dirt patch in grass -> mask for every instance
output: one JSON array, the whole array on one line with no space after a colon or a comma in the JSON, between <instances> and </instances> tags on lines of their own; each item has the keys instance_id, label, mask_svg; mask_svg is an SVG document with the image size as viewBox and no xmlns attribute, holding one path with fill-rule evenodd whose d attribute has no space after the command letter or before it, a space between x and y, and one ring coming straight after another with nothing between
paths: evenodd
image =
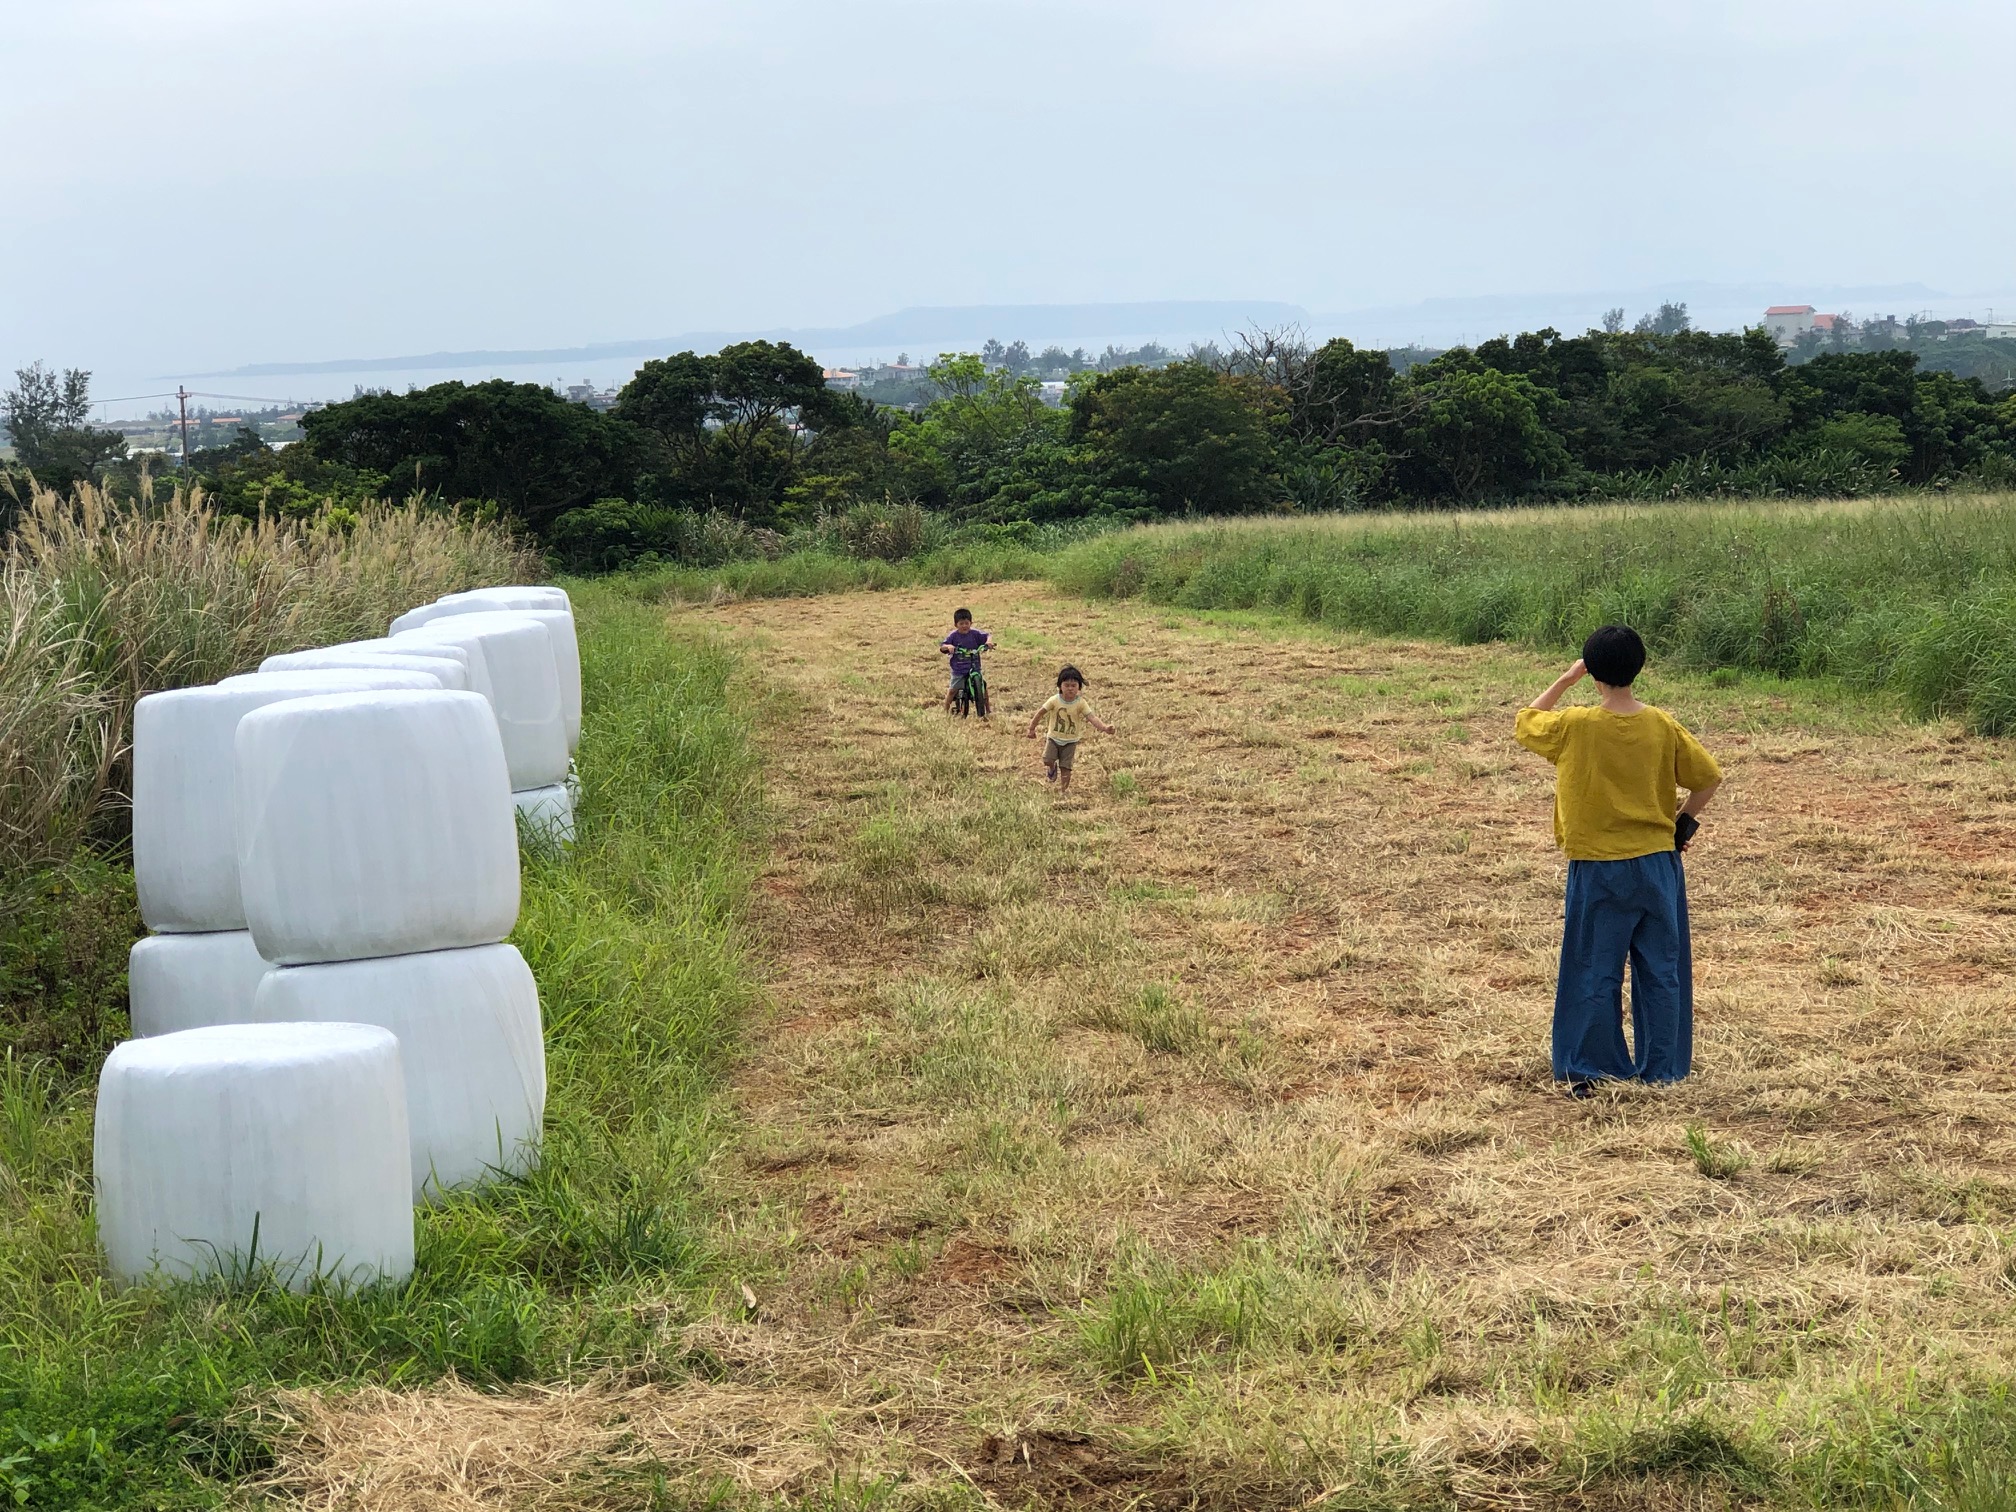
<instances>
[{"instance_id":1,"label":"dirt patch in grass","mask_svg":"<svg viewBox=\"0 0 2016 1512\"><path fill-rule=\"evenodd\" d=\"M1003 645L990 662L995 725L946 718L934 647L954 597L893 593L691 610L755 649L777 692L768 752L779 833L761 896L774 999L738 1074L741 1153L713 1178L730 1286L693 1328L714 1338L708 1379L527 1400L577 1426L566 1497L593 1500L593 1462L649 1464L669 1495L843 1506L1735 1505L1832 1493L1830 1464L1872 1485L1910 1437L1880 1426L2009 1378L2016 1349L2016 1147L2006 1119L2016 1074L2008 968L2016 959L2016 775L2002 747L1791 685L1651 686L1722 756L1730 778L1689 864L1697 969L1697 1072L1682 1086L1561 1098L1548 1081L1547 1036L1564 867L1549 838L1549 769L1512 745L1511 715L1555 670L1507 649L1409 645L1072 601L1016 584L967 593ZM1087 669L1093 703L1121 732L1088 742L1068 798L1046 789L1023 727L1065 658ZM638 1424L668 1403L710 1414L712 1439ZM296 1467L353 1455L352 1434L326 1429ZM480 1505L537 1500L530 1480Z\"/></svg>"}]
</instances>

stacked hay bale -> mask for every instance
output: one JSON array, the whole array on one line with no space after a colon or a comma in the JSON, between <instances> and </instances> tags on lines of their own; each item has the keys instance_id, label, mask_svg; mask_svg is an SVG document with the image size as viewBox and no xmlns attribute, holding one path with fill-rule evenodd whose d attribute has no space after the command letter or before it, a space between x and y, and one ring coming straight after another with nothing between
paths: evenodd
<instances>
[{"instance_id":1,"label":"stacked hay bale","mask_svg":"<svg viewBox=\"0 0 2016 1512\"><path fill-rule=\"evenodd\" d=\"M134 1040L114 1051L101 1078L97 1139L99 1219L111 1272L124 1280L271 1269L289 1284L399 1279L412 1267L412 1204L447 1189L526 1170L536 1159L546 1090L537 987L522 956L503 940L517 921L517 813L530 809L543 833L571 839L570 760L579 732L579 669L571 610L559 590L512 588L452 596L387 637L269 657L258 672L142 700L135 721L134 865L149 935L132 953Z\"/></svg>"},{"instance_id":2,"label":"stacked hay bale","mask_svg":"<svg viewBox=\"0 0 2016 1512\"><path fill-rule=\"evenodd\" d=\"M577 634L567 596L559 589L515 587L458 593L394 619L390 643L411 648L459 646L484 661L511 771L514 803L528 832L545 842L571 843L574 827L571 758L578 746L581 724L581 686Z\"/></svg>"},{"instance_id":3,"label":"stacked hay bale","mask_svg":"<svg viewBox=\"0 0 2016 1512\"><path fill-rule=\"evenodd\" d=\"M253 993L268 966L247 932L233 835L234 738L241 716L268 704L323 692L439 688L431 673L397 668L357 668L296 674L228 678L220 685L167 691L142 698L135 709L133 745L133 861L140 912L151 933L133 946L129 959L130 1014L135 1035L144 1037L207 1025L249 1022Z\"/></svg>"},{"instance_id":4,"label":"stacked hay bale","mask_svg":"<svg viewBox=\"0 0 2016 1512\"><path fill-rule=\"evenodd\" d=\"M251 935L274 968L259 983L253 1013L258 1022L361 1022L389 1029L399 1039L407 1089L415 1198L527 1169L534 1158L546 1093L537 989L519 951L504 942L520 908L517 841L504 752L490 706L473 692L347 694L278 704L245 716L236 733L238 862Z\"/></svg>"}]
</instances>

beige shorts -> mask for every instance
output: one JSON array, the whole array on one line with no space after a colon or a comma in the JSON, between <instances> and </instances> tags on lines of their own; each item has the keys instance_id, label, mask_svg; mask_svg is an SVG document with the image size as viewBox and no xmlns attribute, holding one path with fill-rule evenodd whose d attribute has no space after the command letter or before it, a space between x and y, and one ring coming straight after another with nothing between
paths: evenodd
<instances>
[{"instance_id":1,"label":"beige shorts","mask_svg":"<svg viewBox=\"0 0 2016 1512\"><path fill-rule=\"evenodd\" d=\"M1046 742L1043 758L1043 763L1047 766L1056 766L1063 770L1070 771L1073 767L1078 741L1061 742L1049 737Z\"/></svg>"}]
</instances>

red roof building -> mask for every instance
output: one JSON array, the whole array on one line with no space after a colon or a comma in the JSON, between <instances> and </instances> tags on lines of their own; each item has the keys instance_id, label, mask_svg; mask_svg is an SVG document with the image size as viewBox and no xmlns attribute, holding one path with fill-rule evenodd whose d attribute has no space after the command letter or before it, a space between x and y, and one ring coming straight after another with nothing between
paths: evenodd
<instances>
[{"instance_id":1,"label":"red roof building","mask_svg":"<svg viewBox=\"0 0 2016 1512\"><path fill-rule=\"evenodd\" d=\"M1805 333L1816 328L1818 322L1822 320L1832 321L1835 317L1819 315L1811 304L1771 306L1766 310L1762 324L1780 346L1790 347Z\"/></svg>"}]
</instances>

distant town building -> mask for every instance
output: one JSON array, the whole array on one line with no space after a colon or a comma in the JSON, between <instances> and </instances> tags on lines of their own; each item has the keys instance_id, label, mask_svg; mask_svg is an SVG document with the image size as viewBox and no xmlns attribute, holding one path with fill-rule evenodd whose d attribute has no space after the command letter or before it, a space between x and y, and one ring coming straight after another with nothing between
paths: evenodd
<instances>
[{"instance_id":1,"label":"distant town building","mask_svg":"<svg viewBox=\"0 0 2016 1512\"><path fill-rule=\"evenodd\" d=\"M1989 339L2006 340L2016 340L2016 323L2004 322L1988 322L1981 327L1981 333Z\"/></svg>"},{"instance_id":2,"label":"distant town building","mask_svg":"<svg viewBox=\"0 0 2016 1512\"><path fill-rule=\"evenodd\" d=\"M861 382L861 376L857 371L838 368L828 368L823 370L823 377L826 388L840 390L852 390L858 388Z\"/></svg>"},{"instance_id":3,"label":"distant town building","mask_svg":"<svg viewBox=\"0 0 2016 1512\"><path fill-rule=\"evenodd\" d=\"M1813 328L1817 312L1812 305L1775 305L1766 309L1763 326L1781 346L1793 345L1800 335Z\"/></svg>"},{"instance_id":4,"label":"distant town building","mask_svg":"<svg viewBox=\"0 0 2016 1512\"><path fill-rule=\"evenodd\" d=\"M928 366L920 364L888 363L876 365L867 365L858 370L858 382L862 384L894 384L926 381L929 376Z\"/></svg>"},{"instance_id":5,"label":"distant town building","mask_svg":"<svg viewBox=\"0 0 2016 1512\"><path fill-rule=\"evenodd\" d=\"M614 388L598 389L591 383L586 381L577 384L567 385L564 389L565 398L599 411L613 410L617 401L618 390Z\"/></svg>"}]
</instances>

